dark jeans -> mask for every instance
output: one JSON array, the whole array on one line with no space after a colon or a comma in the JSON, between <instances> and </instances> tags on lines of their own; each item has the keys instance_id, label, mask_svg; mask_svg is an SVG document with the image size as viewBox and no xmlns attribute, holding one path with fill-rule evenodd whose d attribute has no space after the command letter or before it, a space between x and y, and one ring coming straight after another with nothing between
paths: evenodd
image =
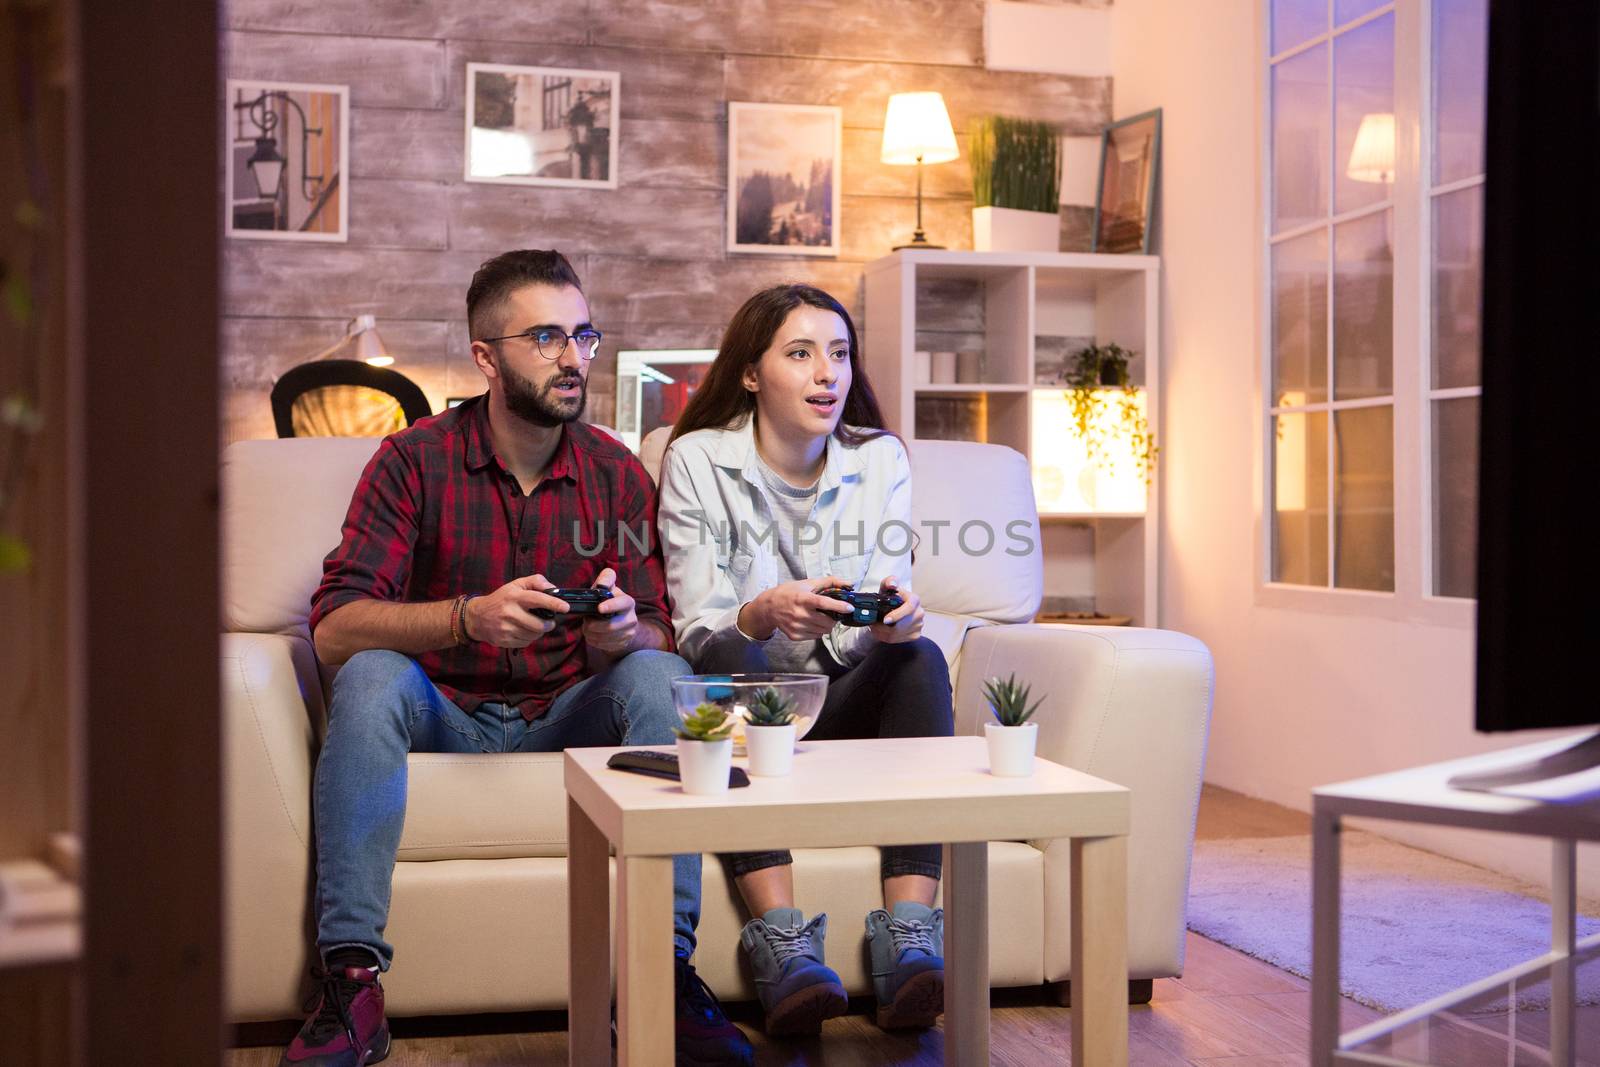
<instances>
[{"instance_id":1,"label":"dark jeans","mask_svg":"<svg viewBox=\"0 0 1600 1067\"><path fill-rule=\"evenodd\" d=\"M805 737L809 740L953 736L953 699L947 664L940 648L925 636L914 641L894 644L874 643L862 661L830 681L819 719ZM883 878L912 874L940 878L942 866L942 846L933 844L888 846L882 848L881 873ZM697 666L700 673L768 672L772 670L760 643L732 642L715 645ZM720 858L735 877L768 867L793 863L789 850L725 854Z\"/></svg>"}]
</instances>

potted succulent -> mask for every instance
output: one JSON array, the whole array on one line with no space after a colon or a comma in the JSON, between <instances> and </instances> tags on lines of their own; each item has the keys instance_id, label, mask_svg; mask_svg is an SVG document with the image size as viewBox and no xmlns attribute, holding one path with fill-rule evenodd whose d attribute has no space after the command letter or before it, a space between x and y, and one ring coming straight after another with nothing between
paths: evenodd
<instances>
[{"instance_id":1,"label":"potted succulent","mask_svg":"<svg viewBox=\"0 0 1600 1067\"><path fill-rule=\"evenodd\" d=\"M735 720L726 707L712 702L703 702L689 715L684 717L676 731L681 786L686 794L713 795L724 793L728 790L732 750L732 734Z\"/></svg>"},{"instance_id":2,"label":"potted succulent","mask_svg":"<svg viewBox=\"0 0 1600 1067\"><path fill-rule=\"evenodd\" d=\"M1060 144L1055 130L1049 123L998 116L979 118L969 131L969 159L974 191L973 228L975 249L982 251L1058 251L1060 247Z\"/></svg>"},{"instance_id":3,"label":"potted succulent","mask_svg":"<svg viewBox=\"0 0 1600 1067\"><path fill-rule=\"evenodd\" d=\"M788 775L792 770L796 733L794 701L780 693L776 688L766 688L757 692L747 706L744 736L749 758L749 773L758 776L780 777Z\"/></svg>"},{"instance_id":4,"label":"potted succulent","mask_svg":"<svg viewBox=\"0 0 1600 1067\"><path fill-rule=\"evenodd\" d=\"M1014 674L1004 680L992 678L984 683L984 693L996 722L985 724L991 772L995 776L1018 777L1032 776L1037 742L1037 724L1029 721L1044 697L1029 705L1030 687L1017 682Z\"/></svg>"},{"instance_id":5,"label":"potted succulent","mask_svg":"<svg viewBox=\"0 0 1600 1067\"><path fill-rule=\"evenodd\" d=\"M1109 471L1115 470L1115 453L1109 446L1108 437L1120 436L1125 439L1148 484L1153 474L1159 450L1145 413L1138 400L1140 390L1130 379L1129 362L1136 354L1112 342L1088 346L1077 353L1070 368L1063 373L1067 398L1079 437L1084 443L1089 459ZM1104 415L1114 404L1117 428L1113 430ZM1117 389L1114 401L1108 394Z\"/></svg>"}]
</instances>

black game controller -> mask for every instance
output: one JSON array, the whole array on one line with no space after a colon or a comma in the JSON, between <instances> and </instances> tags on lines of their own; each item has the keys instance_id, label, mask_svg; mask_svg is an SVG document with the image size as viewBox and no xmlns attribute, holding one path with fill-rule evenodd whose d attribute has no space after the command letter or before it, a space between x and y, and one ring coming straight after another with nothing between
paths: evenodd
<instances>
[{"instance_id":1,"label":"black game controller","mask_svg":"<svg viewBox=\"0 0 1600 1067\"><path fill-rule=\"evenodd\" d=\"M613 590L609 587L594 587L590 588L552 588L538 591L564 601L568 604L568 610L564 616L578 616L597 615L599 606L613 595ZM542 619L552 619L561 613L545 608L534 608L531 613Z\"/></svg>"},{"instance_id":2,"label":"black game controller","mask_svg":"<svg viewBox=\"0 0 1600 1067\"><path fill-rule=\"evenodd\" d=\"M829 612L843 625L853 627L867 626L882 622L885 616L904 604L903 598L893 591L875 592L856 591L848 585L819 591L819 595L849 603L853 609L849 613Z\"/></svg>"}]
</instances>

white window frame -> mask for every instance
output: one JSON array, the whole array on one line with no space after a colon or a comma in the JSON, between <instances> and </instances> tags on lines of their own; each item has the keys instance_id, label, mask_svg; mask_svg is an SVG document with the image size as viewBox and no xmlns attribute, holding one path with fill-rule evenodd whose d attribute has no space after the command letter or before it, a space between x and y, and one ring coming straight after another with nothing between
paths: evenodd
<instances>
[{"instance_id":1,"label":"white window frame","mask_svg":"<svg viewBox=\"0 0 1600 1067\"><path fill-rule=\"evenodd\" d=\"M1261 606L1330 614L1344 614L1467 629L1476 623L1476 600L1432 595L1431 400L1470 392L1432 389L1431 322L1431 213L1433 196L1471 184L1471 180L1431 187L1431 0L1394 0L1283 51L1269 54L1271 0L1259 0L1256 6L1256 91L1258 223L1256 290L1259 359L1255 387L1256 447L1254 456L1256 515L1254 539L1255 602ZM1274 411L1272 404L1272 161L1271 84L1273 61L1313 48L1356 26L1384 17L1394 14L1396 174L1386 206L1367 205L1284 233L1302 233L1388 208L1393 211L1393 371L1392 375L1395 587L1393 592L1298 585L1271 581ZM1366 399L1335 401L1328 402L1330 439L1334 411L1374 404Z\"/></svg>"}]
</instances>

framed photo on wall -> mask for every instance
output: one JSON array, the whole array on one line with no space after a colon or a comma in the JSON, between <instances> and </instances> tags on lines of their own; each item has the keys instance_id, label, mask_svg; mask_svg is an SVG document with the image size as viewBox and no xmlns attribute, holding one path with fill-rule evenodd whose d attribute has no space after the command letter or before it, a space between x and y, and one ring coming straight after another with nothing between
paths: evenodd
<instances>
[{"instance_id":1,"label":"framed photo on wall","mask_svg":"<svg viewBox=\"0 0 1600 1067\"><path fill-rule=\"evenodd\" d=\"M226 84L225 235L233 238L337 242L347 242L348 188L347 180L349 97L347 86L229 79Z\"/></svg>"},{"instance_id":2,"label":"framed photo on wall","mask_svg":"<svg viewBox=\"0 0 1600 1067\"><path fill-rule=\"evenodd\" d=\"M1097 194L1092 252L1149 254L1161 138L1161 112L1159 108L1112 123L1102 133L1100 175Z\"/></svg>"},{"instance_id":3,"label":"framed photo on wall","mask_svg":"<svg viewBox=\"0 0 1600 1067\"><path fill-rule=\"evenodd\" d=\"M837 256L839 252L840 185L842 113L840 107L730 102L728 106L729 162L727 221L727 251L795 255Z\"/></svg>"},{"instance_id":4,"label":"framed photo on wall","mask_svg":"<svg viewBox=\"0 0 1600 1067\"><path fill-rule=\"evenodd\" d=\"M617 189L618 154L617 117L620 88L619 72L469 63L466 71L465 130L465 181Z\"/></svg>"}]
</instances>

